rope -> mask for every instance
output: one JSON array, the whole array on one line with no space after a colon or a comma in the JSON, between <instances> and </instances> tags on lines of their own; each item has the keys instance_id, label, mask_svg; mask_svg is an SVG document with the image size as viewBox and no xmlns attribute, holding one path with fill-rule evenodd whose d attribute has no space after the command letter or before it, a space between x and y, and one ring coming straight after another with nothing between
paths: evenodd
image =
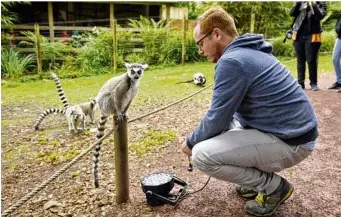
<instances>
[{"instance_id":1,"label":"rope","mask_svg":"<svg viewBox=\"0 0 341 217\"><path fill-rule=\"evenodd\" d=\"M27 194L16 203L3 212L2 216L5 217L21 206L27 201L44 188L55 179L73 165L90 151L99 143L101 142L116 130L112 129L100 139L98 140L71 161L63 167L53 175L45 181L43 182L32 190L31 192Z\"/></svg>"},{"instance_id":2,"label":"rope","mask_svg":"<svg viewBox=\"0 0 341 217\"><path fill-rule=\"evenodd\" d=\"M145 117L160 111L170 107L183 101L203 91L207 89L213 85L215 83L212 83L210 84L204 88L198 91L193 93L188 96L174 102L170 104L155 110L151 112L149 112L145 114L132 119L128 121L128 123Z\"/></svg>"},{"instance_id":3,"label":"rope","mask_svg":"<svg viewBox=\"0 0 341 217\"><path fill-rule=\"evenodd\" d=\"M30 199L36 194L43 189L50 183L60 175L63 173L94 148L97 144L101 142L116 130L117 129L112 129L107 133L102 137L102 138L98 140L80 154L77 156L70 162L45 181L43 182L32 190L31 192L27 194L16 203L3 212L2 217L6 217ZM211 84L204 88L190 95L165 106L132 119L128 121L128 123L137 120L155 113L170 107L183 101L207 89L214 84L212 82Z\"/></svg>"}]
</instances>

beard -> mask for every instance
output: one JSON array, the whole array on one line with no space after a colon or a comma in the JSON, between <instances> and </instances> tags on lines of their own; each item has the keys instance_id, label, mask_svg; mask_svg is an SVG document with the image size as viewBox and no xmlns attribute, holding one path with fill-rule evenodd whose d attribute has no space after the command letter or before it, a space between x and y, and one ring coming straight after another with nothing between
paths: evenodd
<instances>
[{"instance_id":1,"label":"beard","mask_svg":"<svg viewBox=\"0 0 341 217\"><path fill-rule=\"evenodd\" d=\"M214 63L218 63L217 62L220 58L222 55L225 48L225 47L220 44L215 44L213 45L212 46L212 53L208 55L207 54L207 58L210 62Z\"/></svg>"}]
</instances>

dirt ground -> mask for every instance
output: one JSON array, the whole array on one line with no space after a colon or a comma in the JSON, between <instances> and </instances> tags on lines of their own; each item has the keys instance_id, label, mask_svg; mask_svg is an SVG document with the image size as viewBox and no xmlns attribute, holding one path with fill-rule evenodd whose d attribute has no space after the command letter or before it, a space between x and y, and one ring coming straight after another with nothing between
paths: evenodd
<instances>
[{"instance_id":1,"label":"dirt ground","mask_svg":"<svg viewBox=\"0 0 341 217\"><path fill-rule=\"evenodd\" d=\"M191 132L209 107L211 91L206 91L200 101L190 100L176 105L171 108L129 124L129 142L135 141L151 128L176 130L177 136L176 140L141 157L134 155L129 155L129 178L130 198L127 204L116 205L115 165L114 164L112 139L105 142L102 148L100 158L100 188L96 190L93 186L91 170L91 152L14 212L11 216L155 216L248 216L243 209L245 200L238 197L234 190L234 185L213 178L203 190L183 200L178 206L164 205L156 207L150 207L146 205L146 199L140 185L140 177L149 173L159 171L170 171L180 178L187 182L191 190L200 189L205 183L208 177L195 169L191 174L186 170L188 163L187 158L181 151L181 147L187 134ZM335 81L335 74L330 74L319 77L319 83L322 90L316 92L305 90L313 105L319 121L319 130L318 145L312 155L300 164L280 173L294 185L295 190L291 198L277 210L274 216L341 216L341 169L340 161L341 133L341 94L326 88ZM58 140L53 149L69 149L71 144L81 150L85 149L95 140L93 134L70 135L67 131L65 120L55 117L43 125L45 130L41 132L33 132L31 128L33 121L39 112L46 109L37 105L12 105L2 107L2 120L19 120L2 128L2 184L1 207L3 211L16 202L67 163L65 162L55 165L47 163L37 163L34 153L51 148L46 145L42 145L42 136L47 141ZM141 115L153 108L134 108L133 113ZM27 123L20 121L25 118L32 118L32 123Z\"/></svg>"}]
</instances>

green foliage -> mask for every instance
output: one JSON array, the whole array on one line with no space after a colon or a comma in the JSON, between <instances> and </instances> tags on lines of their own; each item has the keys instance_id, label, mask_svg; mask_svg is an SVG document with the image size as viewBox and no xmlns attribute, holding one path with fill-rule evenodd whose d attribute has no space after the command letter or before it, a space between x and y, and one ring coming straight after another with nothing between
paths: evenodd
<instances>
[{"instance_id":1,"label":"green foliage","mask_svg":"<svg viewBox=\"0 0 341 217\"><path fill-rule=\"evenodd\" d=\"M273 47L273 55L277 57L281 56L290 57L295 57L295 51L292 42L292 40L287 40L286 43L283 43L283 37L278 37L269 43L271 43Z\"/></svg>"},{"instance_id":2,"label":"green foliage","mask_svg":"<svg viewBox=\"0 0 341 217\"><path fill-rule=\"evenodd\" d=\"M336 36L336 34L334 30L327 32L323 32L322 35L322 41L321 45L320 52L332 52L334 47Z\"/></svg>"},{"instance_id":3,"label":"green foliage","mask_svg":"<svg viewBox=\"0 0 341 217\"><path fill-rule=\"evenodd\" d=\"M240 34L243 34L250 31L250 27L251 13L255 13L255 23L254 30L256 33L260 33L264 34L267 38L270 37L277 36L282 33L289 28L292 19L289 14L289 10L293 4L292 2L259 2L253 1L245 2L231 1L229 2L200 2L178 3L182 6L186 6L189 10L189 16L195 19L201 14L208 9L213 6L218 5L222 6L229 14L233 16L235 20L236 26Z\"/></svg>"},{"instance_id":4,"label":"green foliage","mask_svg":"<svg viewBox=\"0 0 341 217\"><path fill-rule=\"evenodd\" d=\"M334 28L338 18L341 16L341 2L339 1L331 1L327 2L327 9L328 13L326 17L323 20L323 29L326 31L334 31Z\"/></svg>"},{"instance_id":5,"label":"green foliage","mask_svg":"<svg viewBox=\"0 0 341 217\"><path fill-rule=\"evenodd\" d=\"M136 142L131 144L129 147L130 151L131 151L137 154L141 157L142 156L152 150L158 147L165 145L165 143L172 141L176 138L176 134L175 131L171 130L167 130L163 131L159 130L149 130L141 139Z\"/></svg>"},{"instance_id":6,"label":"green foliage","mask_svg":"<svg viewBox=\"0 0 341 217\"><path fill-rule=\"evenodd\" d=\"M18 14L11 12L10 9L14 5L23 3L26 4L31 4L28 2L21 2L7 1L5 2L1 2L1 26L4 27L9 27L11 28L14 24L14 22L18 20L19 17ZM2 45L7 44L12 40L12 36L2 31L1 34L1 43Z\"/></svg>"},{"instance_id":7,"label":"green foliage","mask_svg":"<svg viewBox=\"0 0 341 217\"><path fill-rule=\"evenodd\" d=\"M25 71L32 67L34 67L33 62L34 58L33 55L28 55L24 57L21 57L20 54L12 49L8 49L2 48L1 51L1 77L8 78L18 78L23 75Z\"/></svg>"},{"instance_id":8,"label":"green foliage","mask_svg":"<svg viewBox=\"0 0 341 217\"><path fill-rule=\"evenodd\" d=\"M66 54L65 52L67 49L71 50L72 48L67 46L61 42L52 42L50 43L47 38L39 34L38 36L34 33L30 31L22 31L24 32L20 32L30 39L27 41L21 41L19 42L19 46L26 46L35 47L35 46L39 41L41 48L41 53L43 61L48 64L48 68L51 69L51 67L55 67L56 65L56 59L62 59L64 58Z\"/></svg>"},{"instance_id":9,"label":"green foliage","mask_svg":"<svg viewBox=\"0 0 341 217\"><path fill-rule=\"evenodd\" d=\"M88 44L87 42L77 53L79 54L75 57L68 56L61 69L62 76L67 77L75 77L83 75L87 75L102 74L109 72L113 66L113 36L112 31L104 30L98 30L95 35L90 35ZM132 49L130 40L132 37L133 33L128 31L122 32L123 31L117 33L118 41L118 67L124 67L124 62L123 58L126 53L132 53ZM71 72L71 74L67 72Z\"/></svg>"},{"instance_id":10,"label":"green foliage","mask_svg":"<svg viewBox=\"0 0 341 217\"><path fill-rule=\"evenodd\" d=\"M175 31L170 31L169 26L170 23L166 24L163 20L156 23L153 19L148 19L141 16L139 21L135 20L130 20L130 27L139 28L143 28L143 30L138 36L142 38L144 47L142 54L131 54L127 56L127 60L130 61L135 60L133 61L145 62L151 65L155 65L164 66L178 64L181 62L182 54L182 36L181 32ZM200 59L198 54L198 50L194 42L193 38L192 33L188 33L186 43L186 62L196 61Z\"/></svg>"},{"instance_id":11,"label":"green foliage","mask_svg":"<svg viewBox=\"0 0 341 217\"><path fill-rule=\"evenodd\" d=\"M295 57L295 51L293 45L293 41L291 40L287 40L284 44L282 43L283 39L283 37L278 37L269 43L271 43L273 47L273 55L277 57ZM322 40L321 45L320 52L332 52L334 47L335 39L336 36L334 32L330 31L331 32L322 32Z\"/></svg>"},{"instance_id":12,"label":"green foliage","mask_svg":"<svg viewBox=\"0 0 341 217\"><path fill-rule=\"evenodd\" d=\"M171 23L172 22L167 23L166 20L161 20L157 22L153 19L151 18L146 18L140 15L140 20L127 19L129 20L129 22L128 26L133 27L131 28L143 29L143 31L152 31L156 29L160 29L169 28L169 26Z\"/></svg>"},{"instance_id":13,"label":"green foliage","mask_svg":"<svg viewBox=\"0 0 341 217\"><path fill-rule=\"evenodd\" d=\"M10 11L9 8L17 3L15 2L11 2L7 1L9 2L1 2L1 26L12 26L14 21L17 21L18 17L18 15L17 14Z\"/></svg>"},{"instance_id":14,"label":"green foliage","mask_svg":"<svg viewBox=\"0 0 341 217\"><path fill-rule=\"evenodd\" d=\"M109 31L103 31L98 34L98 37L94 37L80 49L78 58L77 58L75 63L76 67L82 71L86 71L96 73L98 68L107 68L112 66L112 60L113 46L112 33Z\"/></svg>"}]
</instances>

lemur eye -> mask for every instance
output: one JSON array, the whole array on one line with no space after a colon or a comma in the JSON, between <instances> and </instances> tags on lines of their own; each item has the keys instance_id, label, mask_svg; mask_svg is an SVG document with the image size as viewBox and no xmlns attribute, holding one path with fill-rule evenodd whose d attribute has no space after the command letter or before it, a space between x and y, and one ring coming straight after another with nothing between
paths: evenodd
<instances>
[{"instance_id":1,"label":"lemur eye","mask_svg":"<svg viewBox=\"0 0 341 217\"><path fill-rule=\"evenodd\" d=\"M141 70L138 70L137 73L138 74L140 75L142 72Z\"/></svg>"},{"instance_id":2,"label":"lemur eye","mask_svg":"<svg viewBox=\"0 0 341 217\"><path fill-rule=\"evenodd\" d=\"M135 71L133 70L131 70L131 74L135 74Z\"/></svg>"}]
</instances>

